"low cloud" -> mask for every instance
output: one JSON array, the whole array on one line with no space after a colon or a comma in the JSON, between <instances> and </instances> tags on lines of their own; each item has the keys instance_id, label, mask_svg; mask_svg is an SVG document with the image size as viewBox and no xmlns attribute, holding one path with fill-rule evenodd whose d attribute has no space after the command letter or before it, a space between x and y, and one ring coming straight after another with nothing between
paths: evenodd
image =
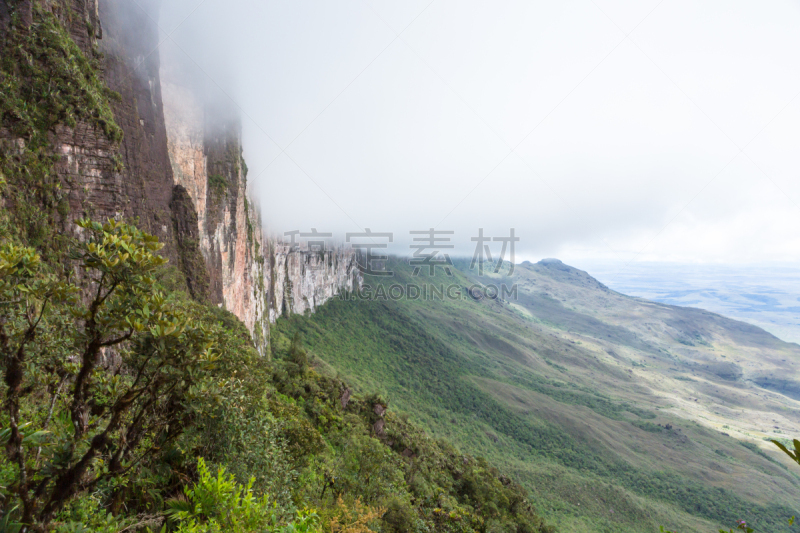
<instances>
[{"instance_id":1,"label":"low cloud","mask_svg":"<svg viewBox=\"0 0 800 533\"><path fill-rule=\"evenodd\" d=\"M800 259L800 180L796 179L800 93L800 8L791 2L759 5L743 2L592 4L576 3L413 1L391 6L376 2L264 2L252 0L165 0L160 15L164 51L188 65L211 93L240 110L252 190L270 233L316 228L338 235L365 229L393 232L396 252L410 251L411 231L432 228L454 231L455 254L471 254L479 227L489 235L507 235L511 227L520 235L519 258L558 256L571 261L592 256L621 261L635 259L722 262L789 261Z\"/></svg>"}]
</instances>

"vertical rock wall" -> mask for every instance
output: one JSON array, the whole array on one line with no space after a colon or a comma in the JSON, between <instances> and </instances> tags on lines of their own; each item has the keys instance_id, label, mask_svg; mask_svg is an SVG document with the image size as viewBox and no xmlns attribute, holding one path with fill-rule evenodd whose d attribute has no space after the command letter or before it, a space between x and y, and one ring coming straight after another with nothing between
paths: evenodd
<instances>
[{"instance_id":1,"label":"vertical rock wall","mask_svg":"<svg viewBox=\"0 0 800 533\"><path fill-rule=\"evenodd\" d=\"M111 90L118 92L121 98L110 102L116 122L124 132L121 143L114 142L96 125L80 119L70 126L63 119L49 132L52 154L57 156L53 168L62 195L57 211L58 232L75 234L74 220L84 217L98 219L137 219L141 228L157 236L166 244L164 252L172 260L176 259L172 219L169 205L173 186L171 168L167 151L158 75L159 57L154 51L158 43L155 25L135 2L86 0L0 0L0 38L12 29L12 12L18 21L12 31L25 32L34 21L34 10L50 12L66 30L86 58L98 64L97 73ZM0 139L14 138L11 132L0 128ZM52 205L41 205L40 209L52 209ZM24 143L24 139L13 139L17 143Z\"/></svg>"},{"instance_id":2,"label":"vertical rock wall","mask_svg":"<svg viewBox=\"0 0 800 533\"><path fill-rule=\"evenodd\" d=\"M139 226L158 237L165 245L165 253L174 265L178 260L171 206L174 183L167 147L159 72L160 61L158 27L149 14L157 11L160 0L72 0L75 4L94 5L100 16L101 25L95 32L103 37L98 41L105 61L103 76L107 85L122 96L113 106L114 117L124 133L118 157L119 164L113 178L120 182L121 190L110 200L126 218L138 218Z\"/></svg>"},{"instance_id":3,"label":"vertical rock wall","mask_svg":"<svg viewBox=\"0 0 800 533\"><path fill-rule=\"evenodd\" d=\"M262 226L257 206L249 200L246 165L242 157L240 125L236 111L221 105L208 103L198 89L185 86L176 81L178 68L162 67L161 78L168 151L176 187L182 187L191 199L197 214L199 247L209 275L207 299L230 310L248 326L259 349L265 349L268 342L269 324L283 314L310 312L341 290L353 290L361 281L354 252L344 248L322 251L313 251L300 247L295 249L278 239L268 237Z\"/></svg>"},{"instance_id":4,"label":"vertical rock wall","mask_svg":"<svg viewBox=\"0 0 800 533\"><path fill-rule=\"evenodd\" d=\"M159 0L15 0L0 0L0 38L4 38L14 11L23 24L31 24L35 2L54 13L86 56L101 58L99 75L120 98L112 103L114 118L124 134L121 143L113 142L95 126L79 121L72 128L59 124L51 134L52 154L58 156L54 168L63 196L59 199L59 232L75 232L74 220L83 217L135 220L141 228L157 236L165 245L163 254L184 273L189 290L196 299L228 308L248 326L261 353L266 353L270 323L282 314L311 311L341 290L350 290L361 281L353 252L345 249L317 252L300 249L292 250L278 240L265 237L258 212L247 197L246 166L242 158L241 131L237 113L226 107L208 105L205 96L177 83L161 81L180 79L182 74L162 66L157 24L152 15L158 12ZM0 126L0 148L11 150L25 143Z\"/></svg>"}]
</instances>

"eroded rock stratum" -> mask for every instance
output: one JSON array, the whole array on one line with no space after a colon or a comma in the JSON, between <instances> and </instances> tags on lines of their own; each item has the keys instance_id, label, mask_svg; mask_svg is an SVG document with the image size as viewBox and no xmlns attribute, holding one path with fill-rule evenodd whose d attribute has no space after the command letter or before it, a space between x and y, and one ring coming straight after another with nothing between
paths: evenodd
<instances>
[{"instance_id":1,"label":"eroded rock stratum","mask_svg":"<svg viewBox=\"0 0 800 533\"><path fill-rule=\"evenodd\" d=\"M164 66L157 25L151 14L158 12L158 0L135 2L111 0L54 0L34 8L44 9L57 18L86 57L94 58L97 74L116 96L109 104L122 136L111 137L94 122L79 119L72 125L57 124L49 135L47 152L54 156L54 203L59 203L48 223L56 233L75 234L75 220L84 217L135 220L137 225L164 243L163 253L182 273L193 298L226 307L247 325L260 352L267 353L269 324L283 314L302 313L315 308L340 291L353 289L361 281L353 251L342 247L319 251L291 247L269 234L262 224L258 207L248 196L247 171L242 155L240 121L235 105L210 104L201 84L190 83L179 65ZM12 131L0 127L0 142L10 150L24 151L24 141ZM22 26L34 23L32 0L19 0L15 8ZM0 28L8 27L10 13L1 11Z\"/></svg>"}]
</instances>

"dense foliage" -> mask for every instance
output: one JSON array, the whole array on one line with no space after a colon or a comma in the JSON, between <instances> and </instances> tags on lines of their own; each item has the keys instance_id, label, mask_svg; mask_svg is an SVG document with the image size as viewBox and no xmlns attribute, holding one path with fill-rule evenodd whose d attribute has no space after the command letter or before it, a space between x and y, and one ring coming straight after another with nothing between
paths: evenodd
<instances>
[{"instance_id":1,"label":"dense foliage","mask_svg":"<svg viewBox=\"0 0 800 533\"><path fill-rule=\"evenodd\" d=\"M358 399L342 381L317 374L311 367L298 335L291 341L276 334L274 362L258 357L242 324L226 312L192 302L179 292L165 295L157 278L164 265L156 239L125 223L81 221L85 239L71 248L75 280L54 274L33 249L6 241L0 248L0 352L4 374L2 432L5 445L0 467L3 523L11 530L25 525L38 530L87 528L99 531L155 526L182 531L307 531L322 527L329 530L434 531L547 531L520 488L482 460L464 455L445 443L435 441L386 409L387 401L377 396Z\"/></svg>"},{"instance_id":2,"label":"dense foliage","mask_svg":"<svg viewBox=\"0 0 800 533\"><path fill-rule=\"evenodd\" d=\"M172 442L178 434L188 407L196 396L207 393L201 383L215 357L207 331L178 306L172 305L156 287L153 272L166 261L156 254L160 247L157 240L129 225L110 222L105 225L83 221L88 239L72 251L81 279L89 289L84 295L75 283L48 274L33 249L5 243L0 250L0 352L4 374L4 407L2 426L7 427L4 507L22 523L48 524L74 496L94 489L108 492L110 509L117 510L123 505L126 477L148 456Z\"/></svg>"}]
</instances>

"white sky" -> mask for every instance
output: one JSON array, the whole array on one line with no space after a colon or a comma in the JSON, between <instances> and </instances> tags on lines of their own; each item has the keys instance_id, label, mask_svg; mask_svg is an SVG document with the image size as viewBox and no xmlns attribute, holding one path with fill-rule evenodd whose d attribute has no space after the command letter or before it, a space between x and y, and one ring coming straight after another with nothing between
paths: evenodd
<instances>
[{"instance_id":1,"label":"white sky","mask_svg":"<svg viewBox=\"0 0 800 533\"><path fill-rule=\"evenodd\" d=\"M488 235L506 235L512 226L520 237L517 260L555 256L567 262L594 259L737 263L800 261L800 3L784 1L524 1L406 0L402 2L366 1L165 0L161 21L164 46L188 55L242 111L245 151L253 191L270 232L316 227L320 231L393 231L399 247L408 246L408 231L433 227L456 231L454 242L466 253L472 253L470 239L482 226Z\"/></svg>"}]
</instances>

